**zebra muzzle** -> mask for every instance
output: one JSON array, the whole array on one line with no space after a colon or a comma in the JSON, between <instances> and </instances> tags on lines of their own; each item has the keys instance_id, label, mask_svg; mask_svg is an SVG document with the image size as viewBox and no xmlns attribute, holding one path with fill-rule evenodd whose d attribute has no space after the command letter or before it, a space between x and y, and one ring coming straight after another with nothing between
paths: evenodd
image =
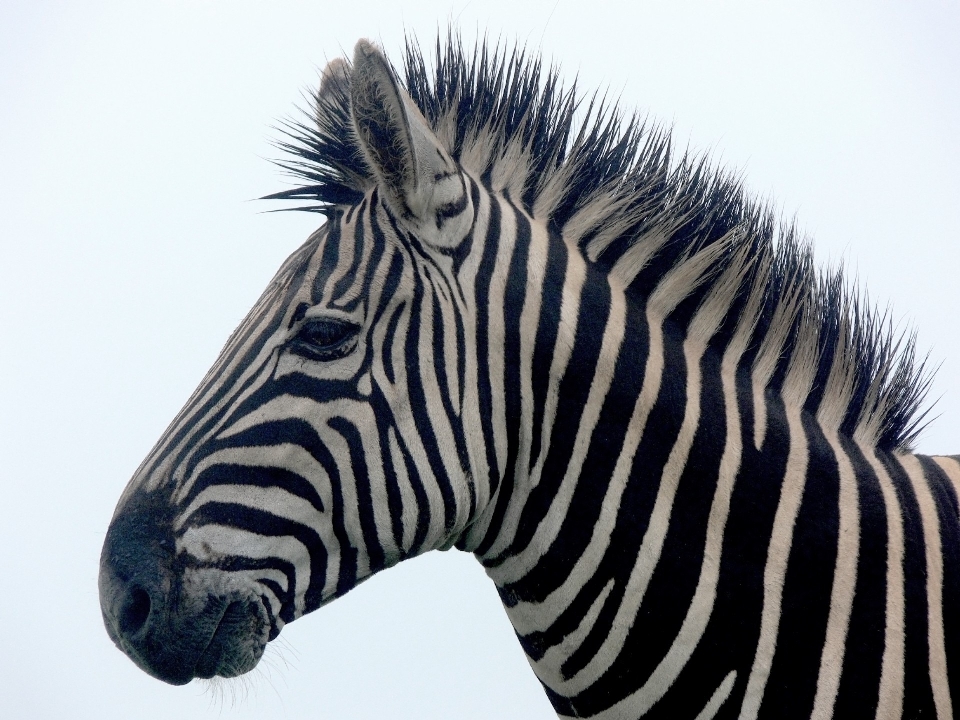
<instances>
[{"instance_id":1,"label":"zebra muzzle","mask_svg":"<svg viewBox=\"0 0 960 720\"><path fill-rule=\"evenodd\" d=\"M203 580L184 581L183 561L175 556L170 525L154 502L142 501L118 513L108 532L101 557L99 588L102 614L108 634L116 645L147 673L170 684L185 684L194 678L233 677L252 670L261 657L270 632L269 616L258 597L241 587L216 587L216 571L203 573Z\"/></svg>"}]
</instances>

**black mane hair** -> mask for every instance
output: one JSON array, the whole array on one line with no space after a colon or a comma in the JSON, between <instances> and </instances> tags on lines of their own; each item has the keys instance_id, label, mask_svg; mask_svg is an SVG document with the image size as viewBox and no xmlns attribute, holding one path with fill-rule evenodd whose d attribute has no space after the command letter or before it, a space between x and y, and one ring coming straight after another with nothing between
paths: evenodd
<instances>
[{"instance_id":1,"label":"black mane hair","mask_svg":"<svg viewBox=\"0 0 960 720\"><path fill-rule=\"evenodd\" d=\"M453 157L493 192L506 192L533 214L575 240L586 257L598 267L613 273L618 261L645 243L651 249L628 277L630 295L641 304L668 273L705 251L713 252L710 269L694 278L670 312L670 320L683 329L703 300L730 268L742 270L727 317L709 344L722 350L734 335L752 296L759 298L743 368L773 343L774 363L767 386L771 393L782 389L792 366L801 356L814 364L812 386L804 393L803 408L816 415L825 397L831 373L843 375L844 403L835 427L841 434L886 451L908 451L924 425L920 410L932 376L915 356L915 336L894 331L888 312L878 312L845 280L841 267L825 273L816 269L809 244L792 223L782 223L768 203L752 201L736 176L715 169L704 155L673 156L670 134L637 115L627 115L595 93L584 102L574 87L563 88L556 67L547 68L519 46L509 50L480 43L469 53L451 32L443 44L438 38L431 71L416 41L408 39L402 69L395 74ZM305 184L264 198L314 202L294 209L331 214L337 206L357 204L376 180L363 161L351 121L349 80L347 75L310 94L311 111L305 119L285 122L278 147L293 157L276 163ZM768 340L784 324L788 329L776 343Z\"/></svg>"}]
</instances>

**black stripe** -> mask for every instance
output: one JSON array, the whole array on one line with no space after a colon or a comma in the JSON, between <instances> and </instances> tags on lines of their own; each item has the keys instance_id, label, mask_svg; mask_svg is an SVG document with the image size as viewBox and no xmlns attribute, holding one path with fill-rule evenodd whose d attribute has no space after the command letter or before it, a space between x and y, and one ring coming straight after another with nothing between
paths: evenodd
<instances>
[{"instance_id":1,"label":"black stripe","mask_svg":"<svg viewBox=\"0 0 960 720\"><path fill-rule=\"evenodd\" d=\"M836 718L875 716L878 701L886 621L886 600L887 546L888 540L886 511L879 481L872 469L855 444L841 437L841 442L851 461L857 481L860 519L860 549L857 567L857 576L842 672L834 712Z\"/></svg>"},{"instance_id":2,"label":"black stripe","mask_svg":"<svg viewBox=\"0 0 960 720\"><path fill-rule=\"evenodd\" d=\"M531 438L530 464L528 471L532 469L541 452L545 404L550 380L549 370L556 348L567 267L569 260L567 247L551 224L549 228L550 238L544 275L540 314L534 348L532 367L546 369L547 371L534 372L531 379L533 396L533 418L530 430Z\"/></svg>"},{"instance_id":3,"label":"black stripe","mask_svg":"<svg viewBox=\"0 0 960 720\"><path fill-rule=\"evenodd\" d=\"M738 674L729 698L716 718L737 718L754 658L759 637L764 592L763 571L788 456L789 440L783 404L774 396L767 397L768 425L762 450L757 450L753 443L753 399L748 372L740 372L737 399L741 420L740 430L743 443L741 465L734 486L724 537L714 610L700 643L666 698L654 708L654 716L669 717L667 710L676 709L675 717L692 717L702 708L730 670L736 670Z\"/></svg>"},{"instance_id":4,"label":"black stripe","mask_svg":"<svg viewBox=\"0 0 960 720\"><path fill-rule=\"evenodd\" d=\"M806 483L795 524L784 583L775 652L760 711L760 718L808 718L812 711L830 606L839 533L839 466L832 450L813 418L802 414L803 428L806 433L809 459L806 471Z\"/></svg>"},{"instance_id":5,"label":"black stripe","mask_svg":"<svg viewBox=\"0 0 960 720\"><path fill-rule=\"evenodd\" d=\"M498 536L513 487L513 477L502 473L498 462L494 440L492 388L490 357L494 352L501 353L501 348L490 348L489 329L490 319L488 309L490 286L496 266L496 260L501 247L500 236L502 225L499 203L494 201L490 203L490 216L475 284L475 297L477 337L477 364L479 415L483 437L487 439L486 446L486 459L489 470L487 481L489 485L491 501L494 505L491 521L486 535L478 544L475 552L479 557L486 553Z\"/></svg>"},{"instance_id":6,"label":"black stripe","mask_svg":"<svg viewBox=\"0 0 960 720\"><path fill-rule=\"evenodd\" d=\"M899 463L890 456L882 453L881 458L896 489L902 517L905 542L904 553L905 629L905 653L904 694L903 717L936 717L928 668L928 634L926 586L926 565L925 546L919 507L909 479Z\"/></svg>"},{"instance_id":7,"label":"black stripe","mask_svg":"<svg viewBox=\"0 0 960 720\"><path fill-rule=\"evenodd\" d=\"M209 502L191 517L190 525L197 527L209 524L221 524L258 534L276 537L292 536L309 550L310 582L306 594L306 606L307 612L317 606L325 577L327 562L327 553L314 528L273 515L268 511L232 503ZM248 567L250 559L238 555L220 561L215 565L228 571ZM289 588L294 588L295 570L291 566L289 576ZM286 604L293 601L291 593L280 616L286 618L292 609L288 610ZM280 569L279 563L272 558L267 561L266 566Z\"/></svg>"},{"instance_id":8,"label":"black stripe","mask_svg":"<svg viewBox=\"0 0 960 720\"><path fill-rule=\"evenodd\" d=\"M929 457L917 456L925 472L928 485L935 501L940 533L943 565L942 609L944 641L947 657L947 670L949 690L955 711L960 700L960 663L956 659L951 663L950 650L960 647L960 618L957 611L960 606L960 536L958 502L953 485L942 469Z\"/></svg>"}]
</instances>

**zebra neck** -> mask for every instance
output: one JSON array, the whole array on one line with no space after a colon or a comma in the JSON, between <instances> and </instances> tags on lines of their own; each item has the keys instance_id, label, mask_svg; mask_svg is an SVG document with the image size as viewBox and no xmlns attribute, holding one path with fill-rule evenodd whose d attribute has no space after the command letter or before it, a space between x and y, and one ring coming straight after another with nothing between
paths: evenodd
<instances>
[{"instance_id":1,"label":"zebra neck","mask_svg":"<svg viewBox=\"0 0 960 720\"><path fill-rule=\"evenodd\" d=\"M494 564L527 546L540 521L551 514L552 499L562 495L568 499L591 454L604 454L603 435L615 436L623 408L634 402L636 382L643 368L633 361L644 356L646 335L643 318L609 276L585 260L577 248L512 205L501 203L493 205L490 221L506 228L488 262L481 258L478 265L489 268L490 280L477 277L478 337L489 352L479 354L478 386L489 389L489 412L482 412L479 423L486 445L487 464L474 477L489 477L487 484L478 482L478 512L456 546Z\"/></svg>"},{"instance_id":2,"label":"zebra neck","mask_svg":"<svg viewBox=\"0 0 960 720\"><path fill-rule=\"evenodd\" d=\"M943 608L954 606L958 563L942 540L957 537L956 503L960 466L955 459L886 454L821 427L816 417L765 391L758 401L748 375L726 356L696 352L689 340L646 325L645 376L611 387L597 413L585 461L563 506L563 478L545 475L529 495L513 545L498 558L483 558L533 668L561 716L640 717L656 704L664 717L694 717L713 703L740 707L741 717L756 717L759 706L791 707L802 701L823 716L863 701L861 688L869 688L868 706L914 707L921 686L930 707L948 707L946 661L950 630L943 622ZM659 346L666 365L652 403L641 402ZM846 662L848 648L876 648L877 663ZM754 443L757 403L764 407L765 434L759 446ZM920 638L921 653L904 644L903 637ZM582 425L588 408L569 421ZM614 420L625 403L631 411ZM904 568L926 568L911 576Z\"/></svg>"}]
</instances>

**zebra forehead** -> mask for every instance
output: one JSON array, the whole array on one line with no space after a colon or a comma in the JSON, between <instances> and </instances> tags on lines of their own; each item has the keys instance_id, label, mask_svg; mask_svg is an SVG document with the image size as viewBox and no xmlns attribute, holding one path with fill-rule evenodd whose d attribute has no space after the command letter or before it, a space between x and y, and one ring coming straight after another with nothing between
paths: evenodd
<instances>
[{"instance_id":1,"label":"zebra forehead","mask_svg":"<svg viewBox=\"0 0 960 720\"><path fill-rule=\"evenodd\" d=\"M480 43L470 49L451 31L429 60L414 41L408 39L401 66L394 73L443 146L460 167L492 193L506 195L538 221L552 225L597 268L611 276L641 303L665 283L671 287L670 319L686 332L697 308L715 291L720 278L737 277L718 330L704 342L722 349L737 333L739 319L750 317L750 340L745 359L759 363L772 391L786 390L843 433L887 450L907 450L922 427L920 411L930 378L922 362L916 362L912 335L894 332L887 313L877 312L838 270L823 273L814 266L808 240L790 223L783 223L767 203L756 202L746 193L739 178L714 166L704 154L672 155L670 133L638 113L626 113L596 93L585 98L561 83L560 72L523 48ZM286 121L278 147L291 157L277 163L306 184L266 197L309 203L297 209L322 213L341 223L345 205L356 209L350 220L371 210L369 193L377 181L363 160L351 117L349 60L330 62L304 119ZM764 285L757 313L744 313L757 285ZM805 364L807 380L794 388L798 374L789 370ZM826 392L837 393L843 398L822 409ZM743 272L726 272L739 263Z\"/></svg>"}]
</instances>

